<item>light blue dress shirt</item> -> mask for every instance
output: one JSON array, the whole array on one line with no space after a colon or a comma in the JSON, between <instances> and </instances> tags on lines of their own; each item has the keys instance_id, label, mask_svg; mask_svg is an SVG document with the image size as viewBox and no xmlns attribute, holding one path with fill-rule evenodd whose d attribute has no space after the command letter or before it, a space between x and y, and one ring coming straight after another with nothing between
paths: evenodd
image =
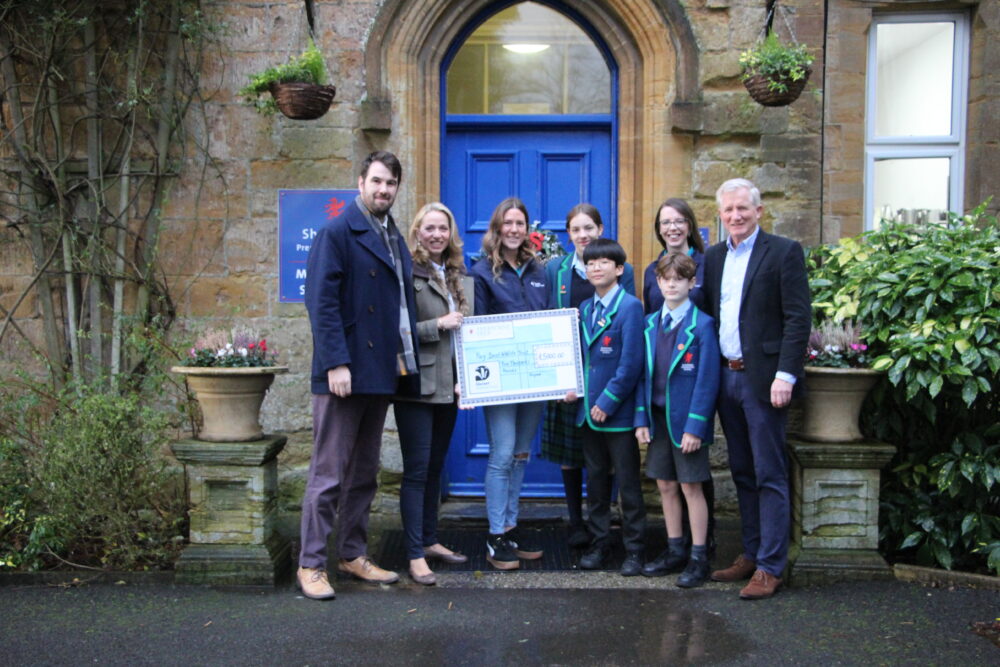
<instances>
[{"instance_id":1,"label":"light blue dress shirt","mask_svg":"<svg viewBox=\"0 0 1000 667\"><path fill-rule=\"evenodd\" d=\"M574 251L571 266L582 279L587 280L586 268L580 256Z\"/></svg>"},{"instance_id":2,"label":"light blue dress shirt","mask_svg":"<svg viewBox=\"0 0 1000 667\"><path fill-rule=\"evenodd\" d=\"M670 330L679 325L690 310L691 304L690 300L686 299L683 303L673 310L669 309L665 302L662 308L660 320L661 326L669 319L670 323Z\"/></svg>"},{"instance_id":3,"label":"light blue dress shirt","mask_svg":"<svg viewBox=\"0 0 1000 667\"><path fill-rule=\"evenodd\" d=\"M599 302L603 304L603 310L606 314L613 300L613 299L620 287L620 285L616 284L605 294L604 298L598 297L595 291L594 300L594 314L596 314L597 303ZM591 324L593 330L597 328L598 324L594 320Z\"/></svg>"},{"instance_id":4,"label":"light blue dress shirt","mask_svg":"<svg viewBox=\"0 0 1000 667\"><path fill-rule=\"evenodd\" d=\"M760 231L759 224L750 236L734 248L731 237L727 239L727 252L723 271L720 298L719 321L719 341L721 354L729 360L742 359L743 355L739 331L739 319L743 287L750 258ZM788 372L777 371L775 377L795 385L796 377Z\"/></svg>"}]
</instances>

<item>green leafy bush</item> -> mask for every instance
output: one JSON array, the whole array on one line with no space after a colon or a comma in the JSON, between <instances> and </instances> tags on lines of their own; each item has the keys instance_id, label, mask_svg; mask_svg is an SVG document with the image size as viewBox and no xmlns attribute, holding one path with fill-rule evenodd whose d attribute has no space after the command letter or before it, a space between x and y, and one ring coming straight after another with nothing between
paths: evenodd
<instances>
[{"instance_id":1,"label":"green leafy bush","mask_svg":"<svg viewBox=\"0 0 1000 667\"><path fill-rule=\"evenodd\" d=\"M985 203L965 217L952 215L948 224L917 226L884 220L880 229L809 254L815 316L839 321L850 317L864 324L874 368L887 371L887 381L876 386L864 409L861 422L866 433L898 446L898 453L883 479L880 543L890 557L951 568L1000 570L1000 429L996 417L1000 410L1000 227L996 218L985 214Z\"/></svg>"},{"instance_id":2,"label":"green leafy bush","mask_svg":"<svg viewBox=\"0 0 1000 667\"><path fill-rule=\"evenodd\" d=\"M740 53L739 61L743 69L743 81L755 75L760 75L768 79L768 88L775 92L787 92L789 81L798 81L806 77L813 61L805 44L796 44L788 45L781 42L773 32L768 32L767 36L753 48Z\"/></svg>"},{"instance_id":3,"label":"green leafy bush","mask_svg":"<svg viewBox=\"0 0 1000 667\"><path fill-rule=\"evenodd\" d=\"M250 76L250 83L238 92L247 105L254 107L258 112L267 115L275 113L278 109L271 96L261 97L264 93L268 92L272 83L308 83L318 85L326 85L327 73L322 54L311 39L307 47L300 56L293 57L285 64L269 68L259 73Z\"/></svg>"},{"instance_id":4,"label":"green leafy bush","mask_svg":"<svg viewBox=\"0 0 1000 667\"><path fill-rule=\"evenodd\" d=\"M32 382L8 382L0 391L0 430L0 567L29 569L69 563L109 569L130 569L162 567L172 562L182 542L185 507L178 478L167 467L161 451L171 430L168 417L149 406L137 392L120 394L99 383L52 393Z\"/></svg>"}]
</instances>

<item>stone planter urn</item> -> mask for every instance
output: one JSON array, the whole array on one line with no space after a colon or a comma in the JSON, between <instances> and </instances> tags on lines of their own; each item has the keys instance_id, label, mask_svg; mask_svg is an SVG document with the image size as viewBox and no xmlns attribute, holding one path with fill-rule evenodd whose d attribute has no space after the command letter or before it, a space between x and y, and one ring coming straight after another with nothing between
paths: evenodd
<instances>
[{"instance_id":1,"label":"stone planter urn","mask_svg":"<svg viewBox=\"0 0 1000 667\"><path fill-rule=\"evenodd\" d=\"M864 368L834 368L814 366L806 366L807 395L803 403L802 423L800 433L802 439L817 442L854 442L864 440L858 424L862 404L867 394L882 372Z\"/></svg>"},{"instance_id":2,"label":"stone planter urn","mask_svg":"<svg viewBox=\"0 0 1000 667\"><path fill-rule=\"evenodd\" d=\"M254 367L213 367L173 366L170 371L186 376L188 384L194 392L202 412L204 426L196 436L199 440L214 442L245 442L261 440L264 436L259 420L259 412L266 393L273 381L276 374L289 372L287 366Z\"/></svg>"}]
</instances>

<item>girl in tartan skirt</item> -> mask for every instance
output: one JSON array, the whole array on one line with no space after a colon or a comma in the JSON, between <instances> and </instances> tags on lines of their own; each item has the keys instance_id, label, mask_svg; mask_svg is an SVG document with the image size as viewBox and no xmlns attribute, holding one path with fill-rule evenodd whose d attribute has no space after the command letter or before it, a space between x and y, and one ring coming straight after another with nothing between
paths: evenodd
<instances>
[{"instance_id":1,"label":"girl in tartan skirt","mask_svg":"<svg viewBox=\"0 0 1000 667\"><path fill-rule=\"evenodd\" d=\"M568 541L570 546L577 548L588 545L592 541L582 517L583 468L584 462L580 430L575 426L577 405L552 400L547 404L543 423L541 456L561 466L570 525ZM566 230L575 251L564 257L555 257L546 264L546 271L552 291L550 302L554 308L579 308L581 303L594 297L594 287L588 282L582 256L586 245L603 234L602 218L597 208L585 202L571 208L566 217ZM634 269L627 262L619 284L631 295L635 295Z\"/></svg>"}]
</instances>

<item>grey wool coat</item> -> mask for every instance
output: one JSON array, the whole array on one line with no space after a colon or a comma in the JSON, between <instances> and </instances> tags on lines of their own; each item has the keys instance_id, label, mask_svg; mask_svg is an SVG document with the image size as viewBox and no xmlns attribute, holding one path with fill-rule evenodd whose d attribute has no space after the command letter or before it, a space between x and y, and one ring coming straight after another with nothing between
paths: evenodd
<instances>
[{"instance_id":1,"label":"grey wool coat","mask_svg":"<svg viewBox=\"0 0 1000 667\"><path fill-rule=\"evenodd\" d=\"M420 401L430 403L452 403L455 399L454 388L457 381L454 369L452 342L454 331L438 330L437 319L449 313L447 295L441 285L431 277L431 269L423 265L414 263L413 270L420 371ZM462 285L470 314L474 312L474 283L471 276L463 276ZM405 400L414 400L408 397L396 397Z\"/></svg>"}]
</instances>

